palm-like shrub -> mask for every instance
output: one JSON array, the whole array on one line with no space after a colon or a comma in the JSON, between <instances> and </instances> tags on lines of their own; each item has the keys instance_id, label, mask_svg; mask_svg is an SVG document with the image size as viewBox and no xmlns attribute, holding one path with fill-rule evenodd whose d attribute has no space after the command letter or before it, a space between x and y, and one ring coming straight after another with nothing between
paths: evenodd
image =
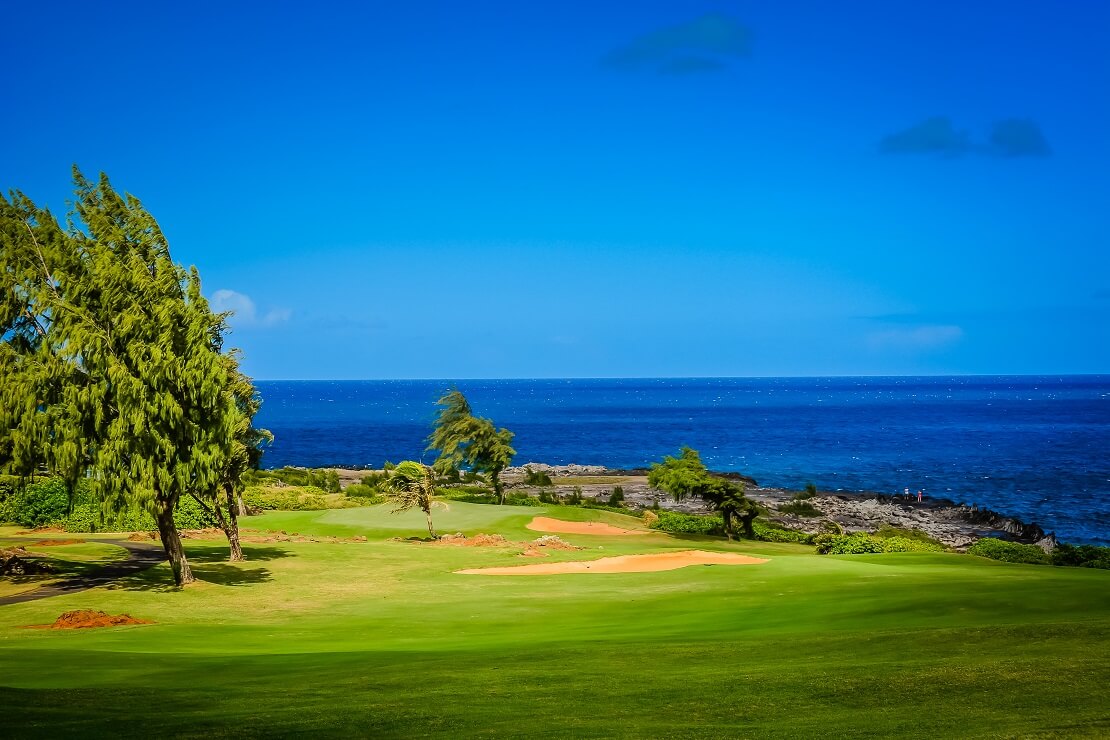
<instances>
[{"instance_id":1,"label":"palm-like shrub","mask_svg":"<svg viewBox=\"0 0 1110 740\"><path fill-rule=\"evenodd\" d=\"M434 539L437 535L434 530L431 511L435 490L435 475L432 468L416 461L402 461L390 471L384 493L395 505L394 514L418 507L425 513L429 535Z\"/></svg>"}]
</instances>

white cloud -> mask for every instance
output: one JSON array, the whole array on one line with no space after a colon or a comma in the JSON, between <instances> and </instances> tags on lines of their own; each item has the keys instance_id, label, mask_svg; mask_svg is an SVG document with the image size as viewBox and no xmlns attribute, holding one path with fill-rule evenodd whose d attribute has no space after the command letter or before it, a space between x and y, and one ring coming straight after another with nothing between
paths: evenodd
<instances>
[{"instance_id":1,"label":"white cloud","mask_svg":"<svg viewBox=\"0 0 1110 740\"><path fill-rule=\"evenodd\" d=\"M961 340L964 335L962 328L955 325L922 325L923 326L889 328L870 333L867 337L867 343L874 350L925 351L943 348Z\"/></svg>"},{"instance_id":2,"label":"white cloud","mask_svg":"<svg viewBox=\"0 0 1110 740\"><path fill-rule=\"evenodd\" d=\"M264 314L260 314L253 300L248 295L227 289L219 289L214 292L210 300L210 305L213 311L220 313L225 312L233 312L229 320L234 325L242 327L269 327L285 322L290 318L292 313L289 309L279 308L272 308Z\"/></svg>"}]
</instances>

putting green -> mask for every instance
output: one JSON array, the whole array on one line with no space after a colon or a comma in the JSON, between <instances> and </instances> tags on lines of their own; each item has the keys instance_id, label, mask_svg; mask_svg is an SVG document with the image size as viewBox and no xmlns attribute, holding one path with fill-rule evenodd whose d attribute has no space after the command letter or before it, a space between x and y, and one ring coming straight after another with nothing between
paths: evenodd
<instances>
[{"instance_id":1,"label":"putting green","mask_svg":"<svg viewBox=\"0 0 1110 740\"><path fill-rule=\"evenodd\" d=\"M1009 565L954 554L918 553L836 557L815 555L807 546L697 538L560 535L584 550L553 552L544 563L693 550L767 558L758 568L702 567L591 578L467 578L454 570L513 566L528 562L510 548L434 548L395 539L426 534L420 512L393 515L382 506L318 512L275 512L243 520L244 528L323 536L367 536L368 542L281 542L246 545L248 562L230 565L219 541L186 541L200 583L181 591L171 589L166 565L90 591L0 607L0 713L3 735L245 736L303 733L391 736L834 736L1106 736L1110 723L1110 573L1096 570ZM632 528L643 525L622 515L565 507L502 507L454 503L433 512L439 532L499 533L516 542L537 537L526 526L536 515ZM141 627L57 631L23 629L82 607L154 621ZM5 528L5 543L21 540Z\"/></svg>"}]
</instances>

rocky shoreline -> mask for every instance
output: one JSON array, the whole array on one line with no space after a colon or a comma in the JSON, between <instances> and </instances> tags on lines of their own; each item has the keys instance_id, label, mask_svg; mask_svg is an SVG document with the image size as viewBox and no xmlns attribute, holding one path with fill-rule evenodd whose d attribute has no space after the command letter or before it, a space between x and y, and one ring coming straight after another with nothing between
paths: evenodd
<instances>
[{"instance_id":1,"label":"rocky shoreline","mask_svg":"<svg viewBox=\"0 0 1110 740\"><path fill-rule=\"evenodd\" d=\"M887 494L868 492L818 491L816 496L806 499L821 515L806 517L779 512L778 508L794 500L796 491L760 486L754 479L735 473L723 473L719 474L745 483L748 497L770 510L769 518L789 528L812 533L820 530L824 522L834 522L845 532L873 532L885 526L919 530L955 550L964 550L981 537L991 536L1018 542L1037 545L1048 552L1057 546L1057 538L1034 523L1026 523L998 512L941 499L927 499L921 502ZM623 470L591 465L550 465L542 463L529 463L505 470L506 483L515 488L529 488L522 482L528 471L543 472L552 478L554 493L562 495L577 487L583 496L605 500L616 485L621 487L626 505L634 509L654 507L688 513L707 513L704 502L689 500L676 503L663 493L648 486L646 469Z\"/></svg>"}]
</instances>

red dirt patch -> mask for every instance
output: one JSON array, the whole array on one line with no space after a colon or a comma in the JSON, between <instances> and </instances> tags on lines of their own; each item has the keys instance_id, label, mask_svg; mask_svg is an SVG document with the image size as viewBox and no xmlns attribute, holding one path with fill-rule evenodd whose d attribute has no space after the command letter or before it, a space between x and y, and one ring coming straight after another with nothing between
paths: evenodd
<instances>
[{"instance_id":1,"label":"red dirt patch","mask_svg":"<svg viewBox=\"0 0 1110 740\"><path fill-rule=\"evenodd\" d=\"M736 554L694 550L652 554L630 555L603 558L590 561L576 561L460 570L455 573L481 575L547 575L581 573L598 574L653 572L673 570L693 565L745 565L766 563L766 559Z\"/></svg>"},{"instance_id":2,"label":"red dirt patch","mask_svg":"<svg viewBox=\"0 0 1110 740\"><path fill-rule=\"evenodd\" d=\"M44 547L70 545L73 544L82 544L87 541L83 539L43 539L29 544L33 547L38 546Z\"/></svg>"},{"instance_id":3,"label":"red dirt patch","mask_svg":"<svg viewBox=\"0 0 1110 740\"><path fill-rule=\"evenodd\" d=\"M598 522L574 522L545 517L536 517L525 526L534 531L565 534L578 534L618 536L654 534L649 532L625 529Z\"/></svg>"},{"instance_id":4,"label":"red dirt patch","mask_svg":"<svg viewBox=\"0 0 1110 740\"><path fill-rule=\"evenodd\" d=\"M65 529L53 526L44 526L28 530L20 531L15 534L20 535L41 534L62 533L66 533Z\"/></svg>"},{"instance_id":5,"label":"red dirt patch","mask_svg":"<svg viewBox=\"0 0 1110 740\"><path fill-rule=\"evenodd\" d=\"M135 532L129 535L128 540L131 541L155 541L160 539L158 532L150 531L152 532Z\"/></svg>"},{"instance_id":6,"label":"red dirt patch","mask_svg":"<svg viewBox=\"0 0 1110 740\"><path fill-rule=\"evenodd\" d=\"M103 611L85 609L66 612L61 615L50 625L35 625L34 628L59 630L63 629L74 629L97 628L144 624L153 624L153 621L137 619L127 614L110 615Z\"/></svg>"}]
</instances>

